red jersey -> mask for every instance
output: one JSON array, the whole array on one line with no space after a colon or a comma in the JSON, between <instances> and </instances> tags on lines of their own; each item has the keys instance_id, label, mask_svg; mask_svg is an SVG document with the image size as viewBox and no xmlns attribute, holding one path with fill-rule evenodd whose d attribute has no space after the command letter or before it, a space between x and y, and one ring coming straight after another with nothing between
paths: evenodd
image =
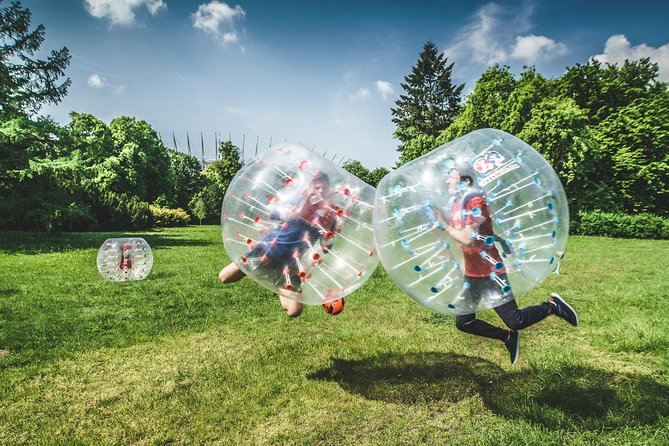
<instances>
[{"instance_id":1,"label":"red jersey","mask_svg":"<svg viewBox=\"0 0 669 446\"><path fill-rule=\"evenodd\" d=\"M484 240L474 240L473 244L469 246L461 246L464 258L465 277L489 277L490 273L501 274L507 272L503 266L500 270L495 269L495 263L501 263L502 261L500 254L494 245L486 246ZM463 229L468 225L478 225L477 233L484 237L493 235L492 220L490 216L487 204L484 198L480 196L475 196L466 203L465 216L461 211L459 199L453 203L452 220L452 224L455 229ZM472 216L472 210L477 208L481 210L481 214L476 217ZM482 257L482 252L487 258Z\"/></svg>"}]
</instances>

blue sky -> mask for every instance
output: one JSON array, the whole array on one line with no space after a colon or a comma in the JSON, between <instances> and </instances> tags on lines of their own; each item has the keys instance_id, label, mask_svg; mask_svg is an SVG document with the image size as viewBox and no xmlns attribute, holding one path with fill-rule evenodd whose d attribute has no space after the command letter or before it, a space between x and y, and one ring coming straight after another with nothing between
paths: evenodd
<instances>
[{"instance_id":1,"label":"blue sky","mask_svg":"<svg viewBox=\"0 0 669 446\"><path fill-rule=\"evenodd\" d=\"M511 1L487 2L454 0L401 2L369 0L341 1L242 0L238 2L170 0L25 0L21 3L33 12L33 27L42 22L46 28L45 51L67 46L73 56L66 74L73 80L67 97L58 105L45 107L42 111L65 125L70 111L91 113L106 122L124 114L148 121L171 148L173 131L181 150L185 150L188 131L194 155L200 156L200 131L204 135L206 158L214 157L214 132L244 148L246 157L253 156L257 142L260 153L272 142L297 141L335 161L357 159L370 168L394 165L398 158L390 110L402 90L400 84L411 70L425 42L431 39L454 64L454 82L465 83L465 92L470 91L481 73L493 63L507 64L518 74L524 65L535 65L538 71L548 77L560 76L566 67L586 63L592 56L609 63L621 63L626 58L650 57L661 66L660 79L669 82L669 1Z\"/></svg>"}]
</instances>

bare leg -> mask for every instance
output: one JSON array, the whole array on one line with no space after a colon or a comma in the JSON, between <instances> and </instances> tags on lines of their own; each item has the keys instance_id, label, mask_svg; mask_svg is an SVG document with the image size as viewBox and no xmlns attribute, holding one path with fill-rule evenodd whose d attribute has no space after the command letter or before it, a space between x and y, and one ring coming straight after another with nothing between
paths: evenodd
<instances>
[{"instance_id":1,"label":"bare leg","mask_svg":"<svg viewBox=\"0 0 669 446\"><path fill-rule=\"evenodd\" d=\"M279 298L281 307L284 309L289 317L298 317L301 313L303 309L303 304L293 299L299 298L302 294L287 290L283 289L279 291Z\"/></svg>"},{"instance_id":2,"label":"bare leg","mask_svg":"<svg viewBox=\"0 0 669 446\"><path fill-rule=\"evenodd\" d=\"M224 283L230 283L237 282L247 275L242 271L239 268L235 263L231 263L220 271L219 276L220 281Z\"/></svg>"}]
</instances>

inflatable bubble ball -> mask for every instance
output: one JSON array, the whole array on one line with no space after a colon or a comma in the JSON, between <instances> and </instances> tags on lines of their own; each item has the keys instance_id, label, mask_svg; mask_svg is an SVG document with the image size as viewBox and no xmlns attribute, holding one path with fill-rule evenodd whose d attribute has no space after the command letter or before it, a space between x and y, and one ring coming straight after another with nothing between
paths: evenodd
<instances>
[{"instance_id":1,"label":"inflatable bubble ball","mask_svg":"<svg viewBox=\"0 0 669 446\"><path fill-rule=\"evenodd\" d=\"M151 249L147 242L142 238L110 238L103 243L98 252L97 259L97 266L100 273L105 279L115 282L123 281L140 280L145 279L149 274L153 265L153 257Z\"/></svg>"},{"instance_id":2,"label":"inflatable bubble ball","mask_svg":"<svg viewBox=\"0 0 669 446\"><path fill-rule=\"evenodd\" d=\"M222 236L227 254L244 273L266 288L294 300L307 304L324 304L348 295L362 285L373 272L378 262L374 247L372 219L374 188L303 145L286 143L273 147L244 166L232 180L226 192L222 207Z\"/></svg>"},{"instance_id":3,"label":"inflatable bubble ball","mask_svg":"<svg viewBox=\"0 0 669 446\"><path fill-rule=\"evenodd\" d=\"M557 268L566 246L569 223L568 207L564 190L554 170L538 152L521 140L507 133L492 129L481 129L448 143L390 173L380 182L376 193L373 224L379 256L389 275L416 302L436 312L444 314L467 314L496 307L519 296L540 284Z\"/></svg>"}]
</instances>

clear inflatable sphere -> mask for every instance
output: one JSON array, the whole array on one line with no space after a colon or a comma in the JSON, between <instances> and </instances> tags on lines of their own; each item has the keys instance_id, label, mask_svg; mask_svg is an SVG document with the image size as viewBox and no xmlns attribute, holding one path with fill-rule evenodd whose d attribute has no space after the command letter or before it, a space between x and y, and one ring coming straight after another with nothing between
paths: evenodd
<instances>
[{"instance_id":1,"label":"clear inflatable sphere","mask_svg":"<svg viewBox=\"0 0 669 446\"><path fill-rule=\"evenodd\" d=\"M379 256L389 275L416 302L438 313L455 315L472 313L496 307L521 295L538 285L556 270L567 243L569 221L567 202L564 190L555 172L543 157L526 143L510 134L494 129L481 129L448 143L390 173L379 184L376 194L373 224Z\"/></svg>"},{"instance_id":2,"label":"clear inflatable sphere","mask_svg":"<svg viewBox=\"0 0 669 446\"><path fill-rule=\"evenodd\" d=\"M226 192L222 207L222 235L227 254L244 273L268 289L305 304L322 304L344 297L358 288L369 278L378 263L378 258L375 252L372 225L373 202L375 189L323 157L301 145L288 143L275 146L243 167L233 179Z\"/></svg>"},{"instance_id":3,"label":"clear inflatable sphere","mask_svg":"<svg viewBox=\"0 0 669 446\"><path fill-rule=\"evenodd\" d=\"M153 258L151 249L147 242L142 238L110 238L103 243L98 252L97 259L97 264L98 270L104 279L115 282L145 279L149 274L152 268L153 262Z\"/></svg>"}]
</instances>

